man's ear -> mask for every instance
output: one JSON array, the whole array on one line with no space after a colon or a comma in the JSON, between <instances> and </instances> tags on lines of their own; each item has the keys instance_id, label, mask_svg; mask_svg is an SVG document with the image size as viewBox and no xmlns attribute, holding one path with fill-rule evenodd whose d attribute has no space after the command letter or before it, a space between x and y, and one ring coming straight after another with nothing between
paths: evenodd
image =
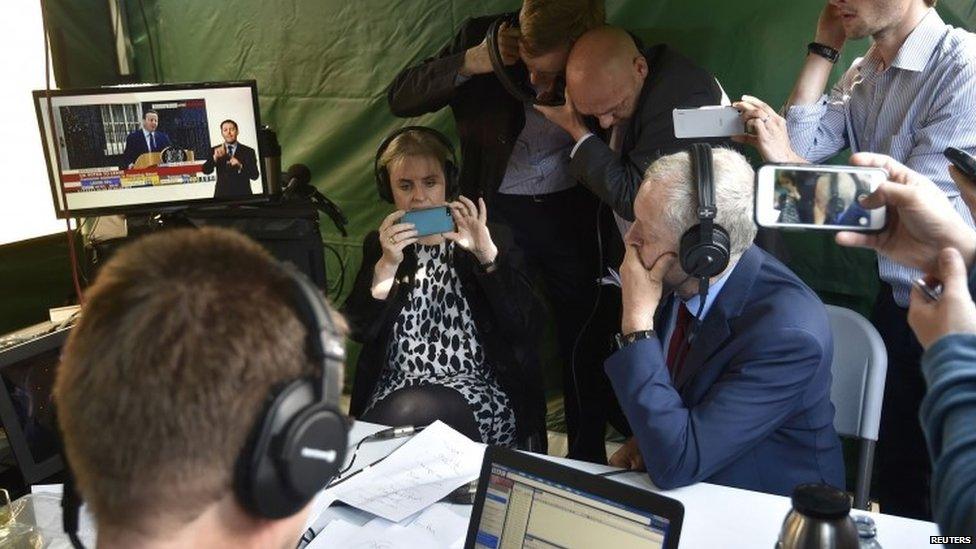
<instances>
[{"instance_id":1,"label":"man's ear","mask_svg":"<svg viewBox=\"0 0 976 549\"><path fill-rule=\"evenodd\" d=\"M634 60L634 68L642 81L647 75L649 71L646 58L642 55L638 55Z\"/></svg>"}]
</instances>

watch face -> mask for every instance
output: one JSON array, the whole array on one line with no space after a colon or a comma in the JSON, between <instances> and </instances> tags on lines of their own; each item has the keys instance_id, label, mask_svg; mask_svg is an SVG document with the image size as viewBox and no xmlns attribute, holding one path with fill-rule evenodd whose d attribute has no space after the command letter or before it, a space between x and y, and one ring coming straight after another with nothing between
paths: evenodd
<instances>
[{"instance_id":1,"label":"watch face","mask_svg":"<svg viewBox=\"0 0 976 549\"><path fill-rule=\"evenodd\" d=\"M187 155L185 150L171 147L168 147L162 151L161 156L162 163L168 163L185 162L187 159Z\"/></svg>"}]
</instances>

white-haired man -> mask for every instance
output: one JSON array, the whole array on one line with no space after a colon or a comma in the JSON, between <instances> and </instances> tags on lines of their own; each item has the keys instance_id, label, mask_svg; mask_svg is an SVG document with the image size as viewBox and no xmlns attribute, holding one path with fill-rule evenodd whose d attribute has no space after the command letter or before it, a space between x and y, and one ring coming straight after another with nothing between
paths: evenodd
<instances>
[{"instance_id":1,"label":"white-haired man","mask_svg":"<svg viewBox=\"0 0 976 549\"><path fill-rule=\"evenodd\" d=\"M635 436L609 460L613 465L646 469L656 486L670 488L703 481L786 495L798 484L816 481L844 487L844 469L839 440L833 427L834 409L830 401L832 338L825 310L818 297L787 268L752 243L756 231L753 221L753 170L742 154L726 149L713 150L713 181L717 223L729 233L730 264L712 279L702 304L698 280L684 272L677 258L681 236L698 221L698 198L687 152L662 157L649 167L634 204L635 222L624 238L628 248L621 270L623 310L619 349L604 365Z\"/></svg>"}]
</instances>

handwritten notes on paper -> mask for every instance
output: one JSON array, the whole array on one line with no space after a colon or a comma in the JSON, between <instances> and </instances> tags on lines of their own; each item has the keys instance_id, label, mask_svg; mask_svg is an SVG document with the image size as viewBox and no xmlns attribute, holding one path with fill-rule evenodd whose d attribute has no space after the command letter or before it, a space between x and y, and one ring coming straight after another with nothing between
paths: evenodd
<instances>
[{"instance_id":1,"label":"handwritten notes on paper","mask_svg":"<svg viewBox=\"0 0 976 549\"><path fill-rule=\"evenodd\" d=\"M382 461L365 469L357 475L327 491L333 498L391 521L398 522L438 501L456 488L478 477L485 446L474 442L438 420L429 426Z\"/></svg>"}]
</instances>

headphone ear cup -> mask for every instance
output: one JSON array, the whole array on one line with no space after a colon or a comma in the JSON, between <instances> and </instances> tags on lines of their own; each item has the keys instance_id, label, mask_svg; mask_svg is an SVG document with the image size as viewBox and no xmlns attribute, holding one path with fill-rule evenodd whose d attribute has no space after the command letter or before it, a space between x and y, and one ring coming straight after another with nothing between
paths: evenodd
<instances>
[{"instance_id":1,"label":"headphone ear cup","mask_svg":"<svg viewBox=\"0 0 976 549\"><path fill-rule=\"evenodd\" d=\"M272 519L282 518L293 514L307 502L284 484L275 443L289 427L290 421L300 410L311 405L316 400L314 384L308 379L297 379L276 392L261 416L251 437L239 457L235 480L235 491L242 506L256 516Z\"/></svg>"},{"instance_id":2,"label":"headphone ear cup","mask_svg":"<svg viewBox=\"0 0 976 549\"><path fill-rule=\"evenodd\" d=\"M701 243L701 225L694 225L683 234L679 242L679 258L682 269L685 273L696 278L711 277L718 275L727 267L730 260L730 240L727 231L722 227L717 225L713 226L711 242Z\"/></svg>"},{"instance_id":3,"label":"headphone ear cup","mask_svg":"<svg viewBox=\"0 0 976 549\"><path fill-rule=\"evenodd\" d=\"M386 167L377 168L376 175L377 191L380 198L385 201L392 204L394 202L392 192L388 171Z\"/></svg>"},{"instance_id":4,"label":"headphone ear cup","mask_svg":"<svg viewBox=\"0 0 976 549\"><path fill-rule=\"evenodd\" d=\"M303 500L296 511L325 487L336 474L344 462L348 432L346 422L338 411L323 402L305 410L290 423L277 450L277 458L283 478L291 490Z\"/></svg>"},{"instance_id":5,"label":"headphone ear cup","mask_svg":"<svg viewBox=\"0 0 976 549\"><path fill-rule=\"evenodd\" d=\"M697 254L696 250L700 241L699 232L700 234L700 225L696 224L688 228L682 235L679 241L679 259L681 268L686 274L694 276L694 272L697 262Z\"/></svg>"}]
</instances>

